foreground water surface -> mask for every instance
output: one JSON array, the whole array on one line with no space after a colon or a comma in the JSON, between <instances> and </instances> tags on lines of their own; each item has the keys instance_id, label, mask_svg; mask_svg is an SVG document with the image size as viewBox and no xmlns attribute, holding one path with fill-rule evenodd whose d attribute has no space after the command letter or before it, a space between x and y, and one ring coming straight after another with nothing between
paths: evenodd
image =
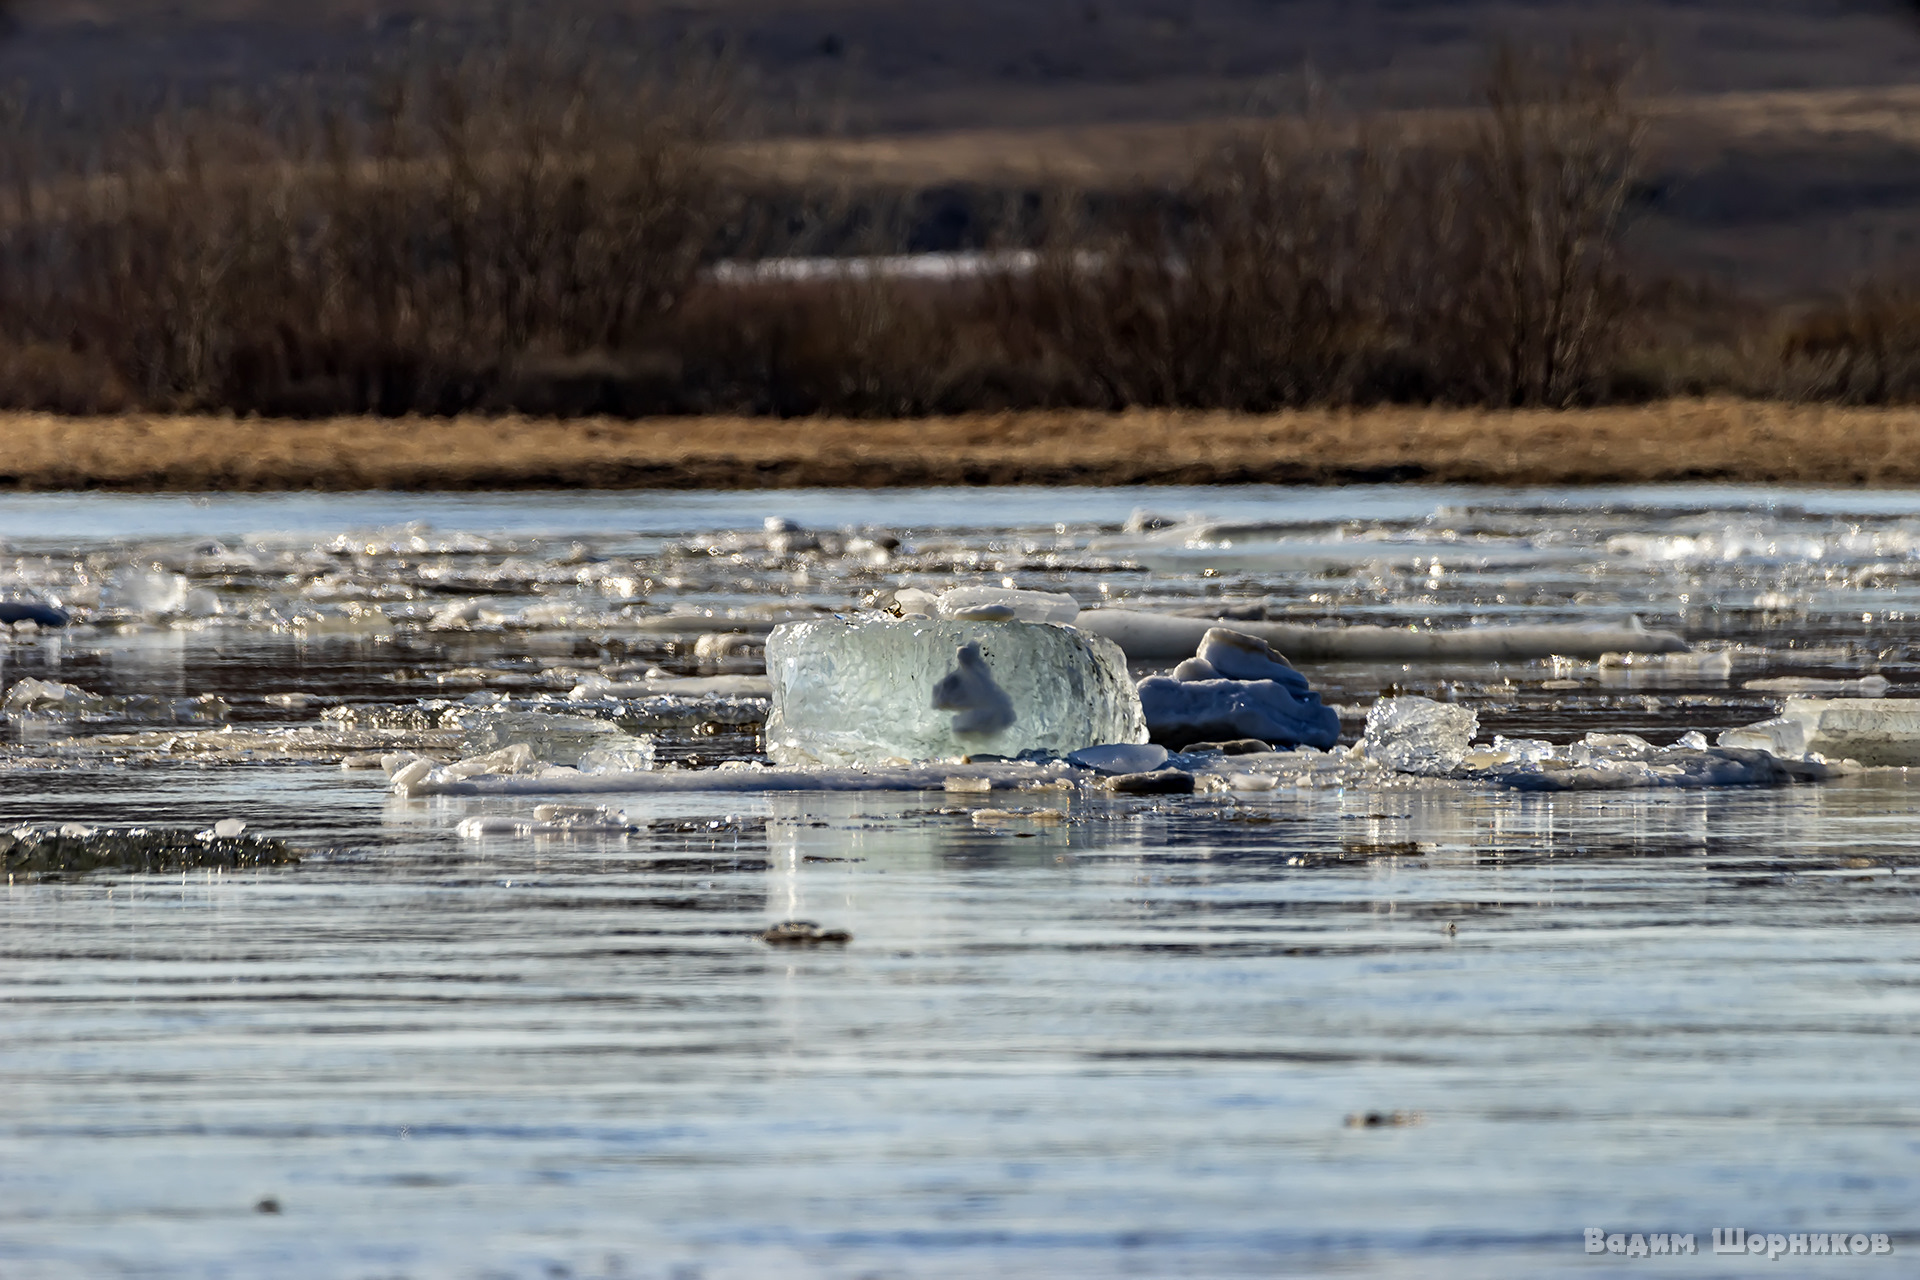
<instances>
[{"instance_id":1,"label":"foreground water surface","mask_svg":"<svg viewBox=\"0 0 1920 1280\"><path fill-rule=\"evenodd\" d=\"M1103 602L1274 619L1433 624L1638 618L1734 656L1719 677L1563 663L1308 668L1354 731L1374 695L1414 691L1474 705L1488 731L1552 739L1625 729L1661 742L1765 718L1778 703L1750 679L1887 677L1896 697L1919 688L1920 494L1717 490L1528 493L1391 489L0 499L6 595L58 601L83 625L0 641L0 681L57 680L101 697L84 711L10 714L0 768L10 822L197 828L236 817L301 854L297 867L13 878L0 909L0 1276L887 1276L1772 1274L1777 1269L1906 1275L1920 1241L1915 784L1898 769L1783 790L1532 795L1438 784L1156 798L1076 796L1065 824L983 828L950 794L617 795L630 834L461 837L462 818L527 809L518 799L389 797L379 773L338 767L382 734L473 732L469 716L562 710L581 679L754 673L752 651L700 661L697 629L869 605L897 587L1002 580ZM753 699L663 694L600 710L683 768L758 758ZM1714 1255L1711 1232L1887 1234L1892 1254L1820 1259ZM1695 1256L1588 1255L1590 1229L1694 1236ZM796 917L852 933L845 947L773 948L759 931Z\"/></svg>"}]
</instances>

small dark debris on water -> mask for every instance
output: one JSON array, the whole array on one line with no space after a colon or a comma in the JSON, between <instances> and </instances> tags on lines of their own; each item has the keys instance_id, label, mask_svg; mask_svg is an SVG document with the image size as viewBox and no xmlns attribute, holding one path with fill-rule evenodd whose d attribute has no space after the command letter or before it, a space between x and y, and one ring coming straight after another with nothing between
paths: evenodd
<instances>
[{"instance_id":1,"label":"small dark debris on water","mask_svg":"<svg viewBox=\"0 0 1920 1280\"><path fill-rule=\"evenodd\" d=\"M201 869L242 869L299 864L300 856L279 840L247 835L225 837L187 830L142 828L108 829L70 823L57 826L23 826L0 832L0 866L10 877L77 876L100 870L150 874Z\"/></svg>"},{"instance_id":2,"label":"small dark debris on water","mask_svg":"<svg viewBox=\"0 0 1920 1280\"><path fill-rule=\"evenodd\" d=\"M1350 1128L1368 1128L1411 1127L1423 1124L1425 1120L1423 1113L1406 1111L1383 1112L1379 1111L1354 1112L1346 1117L1346 1126Z\"/></svg>"},{"instance_id":3,"label":"small dark debris on water","mask_svg":"<svg viewBox=\"0 0 1920 1280\"><path fill-rule=\"evenodd\" d=\"M865 858L855 857L837 857L817 855L804 855L801 860L805 863L847 863L864 862Z\"/></svg>"},{"instance_id":4,"label":"small dark debris on water","mask_svg":"<svg viewBox=\"0 0 1920 1280\"><path fill-rule=\"evenodd\" d=\"M282 1213L282 1207L278 1199L272 1196L262 1197L255 1205L253 1210L257 1213L271 1215L278 1215Z\"/></svg>"},{"instance_id":5,"label":"small dark debris on water","mask_svg":"<svg viewBox=\"0 0 1920 1280\"><path fill-rule=\"evenodd\" d=\"M1342 851L1346 856L1358 858L1389 857L1420 857L1425 851L1417 841L1353 842L1343 842Z\"/></svg>"},{"instance_id":6,"label":"small dark debris on water","mask_svg":"<svg viewBox=\"0 0 1920 1280\"><path fill-rule=\"evenodd\" d=\"M852 934L846 930L826 929L812 921L794 920L777 924L758 935L761 940L769 945L788 946L844 945L852 940Z\"/></svg>"}]
</instances>

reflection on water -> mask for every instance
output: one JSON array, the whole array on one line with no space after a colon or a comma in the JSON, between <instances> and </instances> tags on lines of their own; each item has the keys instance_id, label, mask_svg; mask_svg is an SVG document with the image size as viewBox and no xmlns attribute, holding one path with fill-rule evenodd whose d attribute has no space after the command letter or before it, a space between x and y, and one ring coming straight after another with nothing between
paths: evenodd
<instances>
[{"instance_id":1,"label":"reflection on water","mask_svg":"<svg viewBox=\"0 0 1920 1280\"><path fill-rule=\"evenodd\" d=\"M308 851L298 869L8 884L0 914L0 1276L901 1276L1746 1274L1711 1252L1711 1230L1890 1232L1896 1253L1831 1266L1904 1275L1920 1242L1915 1103L1920 789L1900 770L1780 791L1537 796L1435 787L1145 799L1070 797L1067 823L980 826L955 794L613 796L637 828L625 836L459 838L462 818L526 811L529 801L397 798L335 765L115 754L109 722L7 725L6 814L19 819L200 827L230 815ZM1406 621L1480 601L1501 617L1578 616L1583 591L1738 647L1730 678L1525 665L1416 671L1326 667L1315 678L1354 704L1391 685L1470 701L1493 730L1645 729L1656 735L1761 717L1774 703L1740 685L1759 674L1908 674L1903 497L1865 514L1779 494L1735 514L1820 548L1653 557L1616 539L1696 537L1681 498L1586 513L1570 502L1400 490L1298 518L1512 538L1518 521L1586 527L1584 558L1541 560L1514 585L1375 566L1209 570L1206 558L1153 570L1090 543L1155 536L1120 528L1132 507L1266 520L1272 493L1075 495L986 495L977 518L906 538L885 564L858 550L776 553L756 530L767 497L702 495L648 533L596 496L577 522L547 498L431 500L488 550L314 550L355 521L233 542L218 569L187 542L214 535L125 499L100 500L97 528L54 555L15 511L21 575L71 587L135 552L223 592L218 618L97 619L65 638L14 637L3 668L119 696L221 694L238 732L320 724L325 711L500 694L566 697L560 674L658 662L698 671L685 639L638 626L677 605L851 604L867 591L984 569L1029 584L1192 604L1211 595L1286 615L1324 593ZM326 586L396 618L392 635L313 637L281 624ZM1582 1230L1693 1233L1702 1255L1669 1261L1586 1256ZM846 947L770 948L755 935L790 917L852 932ZM468 597L499 603L509 620L436 631L406 620ZM840 495L828 525L910 527L881 511L893 496ZM753 737L667 730L673 752L746 756ZM600 590L608 576L656 583L630 600Z\"/></svg>"}]
</instances>

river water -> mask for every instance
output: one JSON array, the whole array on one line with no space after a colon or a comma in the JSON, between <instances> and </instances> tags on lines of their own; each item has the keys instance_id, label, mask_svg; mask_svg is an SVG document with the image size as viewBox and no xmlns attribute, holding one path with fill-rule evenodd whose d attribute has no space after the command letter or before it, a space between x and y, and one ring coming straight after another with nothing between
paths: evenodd
<instances>
[{"instance_id":1,"label":"river water","mask_svg":"<svg viewBox=\"0 0 1920 1280\"><path fill-rule=\"evenodd\" d=\"M1354 734L1373 696L1410 691L1474 705L1487 732L1565 740L1623 730L1660 742L1764 719L1778 703L1749 679L1885 675L1897 696L1920 686L1920 494L1684 489L1524 492L1405 488L202 497L36 496L0 498L6 594L60 602L83 625L0 640L0 679L59 681L103 701L9 715L0 765L8 821L196 829L234 817L301 854L298 866L11 878L0 915L0 1277L558 1277L1759 1274L1910 1274L1919 1243L1920 788L1900 769L1775 790L1530 794L1454 785L1308 786L1237 796L1075 798L1066 824L982 828L944 793L618 795L629 834L462 837L463 817L524 812L520 798L392 798L380 772L339 767L380 733L431 736L462 715L559 705L585 676L752 674L753 651L702 661L668 617L767 620L876 603L895 587L1002 581L1139 607L1398 624L1641 619L1734 655L1729 676L1558 663L1306 668ZM758 758L751 698L638 700L619 716L682 769ZM1891 1254L1822 1259L1714 1255L1711 1232L1886 1234ZM1588 1254L1587 1231L1694 1237L1692 1257ZM852 933L847 946L773 948L757 933L794 917ZM768 533L767 515L820 531Z\"/></svg>"}]
</instances>

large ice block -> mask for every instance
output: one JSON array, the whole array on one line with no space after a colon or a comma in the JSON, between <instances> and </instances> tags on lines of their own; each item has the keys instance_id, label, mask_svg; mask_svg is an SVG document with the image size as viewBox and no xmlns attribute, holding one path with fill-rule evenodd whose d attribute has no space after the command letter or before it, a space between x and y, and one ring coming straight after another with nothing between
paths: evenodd
<instances>
[{"instance_id":1,"label":"large ice block","mask_svg":"<svg viewBox=\"0 0 1920 1280\"><path fill-rule=\"evenodd\" d=\"M1767 750L1777 756L1792 757L1813 752L1832 759L1851 759L1865 766L1920 766L1920 700L1873 698L1788 698L1777 719L1723 732L1717 741L1721 747Z\"/></svg>"},{"instance_id":2,"label":"large ice block","mask_svg":"<svg viewBox=\"0 0 1920 1280\"><path fill-rule=\"evenodd\" d=\"M1144 742L1148 734L1121 650L1111 642L1061 625L1024 622L977 622L874 617L793 622L775 629L766 645L773 706L765 729L768 755L783 765L861 765L896 759L937 759L973 754L1015 755L1035 749L1062 755L1096 744Z\"/></svg>"}]
</instances>

